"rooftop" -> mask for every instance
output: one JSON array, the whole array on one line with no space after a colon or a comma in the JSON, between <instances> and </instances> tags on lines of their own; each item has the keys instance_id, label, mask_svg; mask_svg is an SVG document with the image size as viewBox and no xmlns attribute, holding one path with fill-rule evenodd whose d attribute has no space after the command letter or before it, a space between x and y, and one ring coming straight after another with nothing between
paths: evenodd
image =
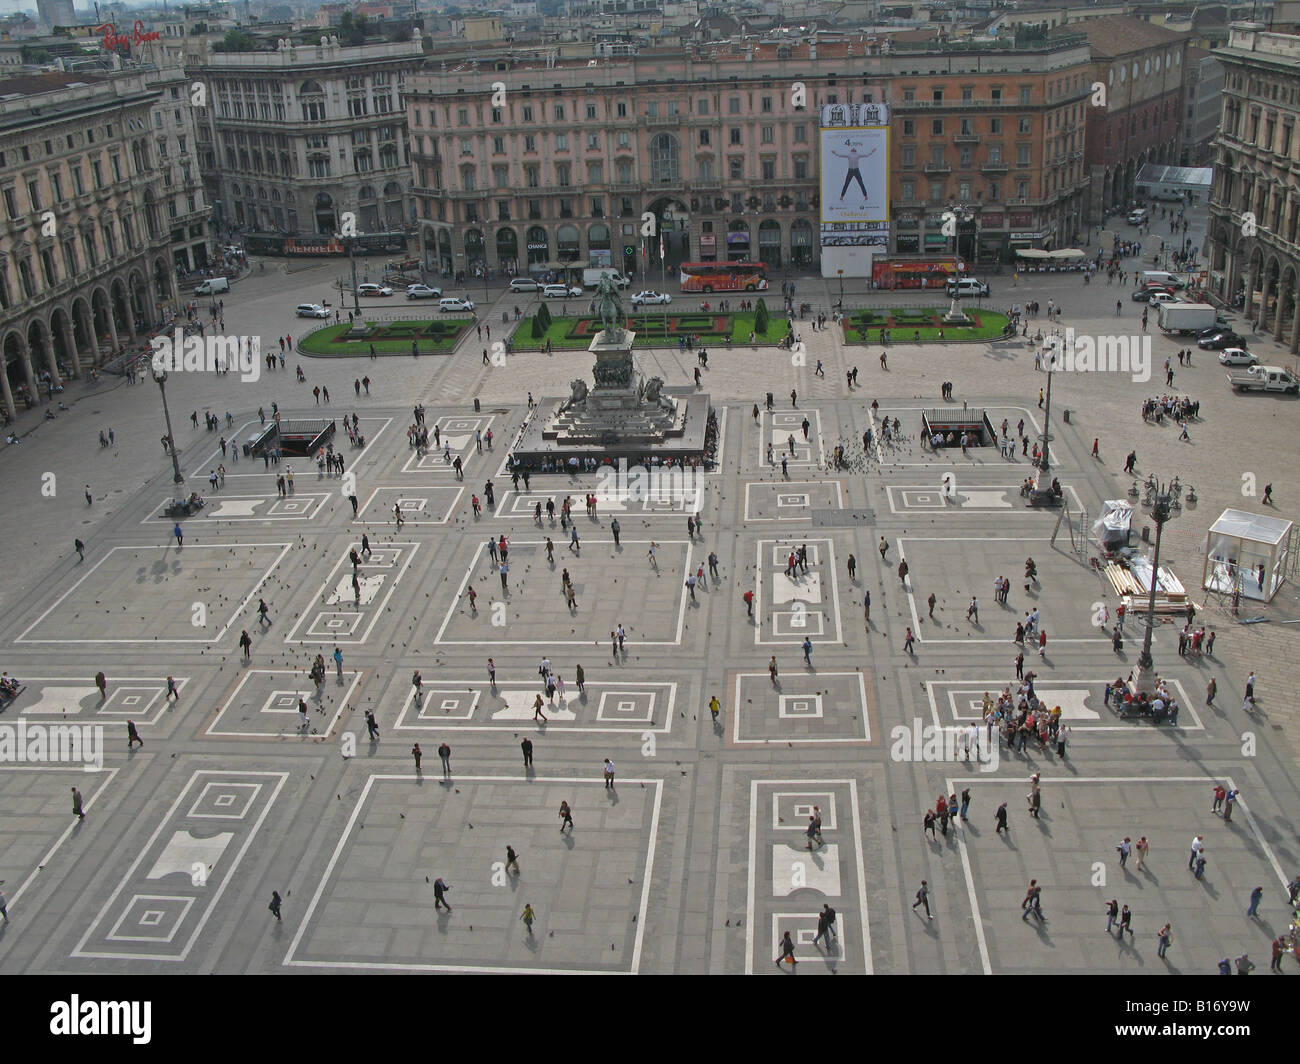
<instances>
[{"instance_id":1,"label":"rooftop","mask_svg":"<svg viewBox=\"0 0 1300 1064\"><path fill-rule=\"evenodd\" d=\"M1079 35L1086 37L1090 45L1094 58L1109 58L1125 55L1187 39L1186 35L1128 16L1108 16L1101 18L1076 22L1050 30L1050 36Z\"/></svg>"}]
</instances>

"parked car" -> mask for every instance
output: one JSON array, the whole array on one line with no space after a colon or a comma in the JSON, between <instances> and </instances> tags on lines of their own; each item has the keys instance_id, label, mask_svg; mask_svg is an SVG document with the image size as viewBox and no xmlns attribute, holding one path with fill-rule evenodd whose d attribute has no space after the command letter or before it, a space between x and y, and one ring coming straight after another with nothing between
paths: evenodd
<instances>
[{"instance_id":1,"label":"parked car","mask_svg":"<svg viewBox=\"0 0 1300 1064\"><path fill-rule=\"evenodd\" d=\"M1153 306L1165 303L1173 303L1180 302L1177 296L1165 291L1153 291L1150 295L1148 302Z\"/></svg>"},{"instance_id":2,"label":"parked car","mask_svg":"<svg viewBox=\"0 0 1300 1064\"><path fill-rule=\"evenodd\" d=\"M203 281L196 287L194 291L196 295L209 295L226 292L230 291L229 278L222 276L207 279Z\"/></svg>"},{"instance_id":3,"label":"parked car","mask_svg":"<svg viewBox=\"0 0 1300 1064\"><path fill-rule=\"evenodd\" d=\"M1224 365L1254 366L1259 360L1245 349L1233 347L1223 349L1218 357L1219 362Z\"/></svg>"},{"instance_id":4,"label":"parked car","mask_svg":"<svg viewBox=\"0 0 1300 1064\"><path fill-rule=\"evenodd\" d=\"M549 284L544 287L542 295L546 298L557 298L564 299L581 297L583 294L583 289L578 286L570 286L563 284Z\"/></svg>"},{"instance_id":5,"label":"parked car","mask_svg":"<svg viewBox=\"0 0 1300 1064\"><path fill-rule=\"evenodd\" d=\"M475 304L467 298L457 297L447 297L440 299L439 308L440 312L471 312L475 310Z\"/></svg>"},{"instance_id":6,"label":"parked car","mask_svg":"<svg viewBox=\"0 0 1300 1064\"><path fill-rule=\"evenodd\" d=\"M529 277L514 277L510 282L507 289L512 292L534 292L540 290L542 286L537 280Z\"/></svg>"},{"instance_id":7,"label":"parked car","mask_svg":"<svg viewBox=\"0 0 1300 1064\"><path fill-rule=\"evenodd\" d=\"M299 317L327 319L331 316L331 311L319 304L304 303L297 306L295 314Z\"/></svg>"},{"instance_id":8,"label":"parked car","mask_svg":"<svg viewBox=\"0 0 1300 1064\"><path fill-rule=\"evenodd\" d=\"M1246 343L1246 339L1229 330L1220 329L1211 335L1201 338L1198 342L1198 347L1207 350L1220 350L1230 347L1241 347Z\"/></svg>"},{"instance_id":9,"label":"parked car","mask_svg":"<svg viewBox=\"0 0 1300 1064\"><path fill-rule=\"evenodd\" d=\"M409 286L407 290L407 299L434 298L441 298L442 294L441 289L417 283Z\"/></svg>"},{"instance_id":10,"label":"parked car","mask_svg":"<svg viewBox=\"0 0 1300 1064\"><path fill-rule=\"evenodd\" d=\"M644 290L632 295L630 299L631 304L635 306L664 305L671 303L671 296L666 293L662 293L652 290Z\"/></svg>"},{"instance_id":11,"label":"parked car","mask_svg":"<svg viewBox=\"0 0 1300 1064\"><path fill-rule=\"evenodd\" d=\"M393 289L387 286L374 283L363 283L357 286L357 295L364 296L382 296L384 297L393 295Z\"/></svg>"},{"instance_id":12,"label":"parked car","mask_svg":"<svg viewBox=\"0 0 1300 1064\"><path fill-rule=\"evenodd\" d=\"M1155 283L1142 286L1133 292L1131 298L1135 301L1146 302L1155 301L1152 297L1159 294L1166 295L1171 297L1175 296L1174 290L1166 286Z\"/></svg>"},{"instance_id":13,"label":"parked car","mask_svg":"<svg viewBox=\"0 0 1300 1064\"><path fill-rule=\"evenodd\" d=\"M1149 216L1149 212L1144 208L1136 208L1129 212L1127 219L1130 225L1140 225L1146 222Z\"/></svg>"}]
</instances>

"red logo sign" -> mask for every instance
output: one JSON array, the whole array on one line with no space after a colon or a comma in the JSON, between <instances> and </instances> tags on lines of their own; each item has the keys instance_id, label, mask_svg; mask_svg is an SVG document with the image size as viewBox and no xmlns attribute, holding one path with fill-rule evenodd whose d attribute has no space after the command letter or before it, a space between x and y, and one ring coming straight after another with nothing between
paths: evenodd
<instances>
[{"instance_id":1,"label":"red logo sign","mask_svg":"<svg viewBox=\"0 0 1300 1064\"><path fill-rule=\"evenodd\" d=\"M115 23L107 23L95 28L103 34L103 46L106 51L117 51L123 46L129 47L133 44L139 44L160 39L160 33L153 31L145 31L143 21L136 20L129 35L125 34L117 34Z\"/></svg>"}]
</instances>

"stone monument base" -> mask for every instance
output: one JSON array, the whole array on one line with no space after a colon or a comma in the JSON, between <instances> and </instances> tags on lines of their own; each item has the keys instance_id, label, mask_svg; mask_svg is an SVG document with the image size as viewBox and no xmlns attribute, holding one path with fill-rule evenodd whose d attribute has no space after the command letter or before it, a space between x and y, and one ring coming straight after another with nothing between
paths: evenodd
<instances>
[{"instance_id":1,"label":"stone monument base","mask_svg":"<svg viewBox=\"0 0 1300 1064\"><path fill-rule=\"evenodd\" d=\"M626 459L630 465L649 464L649 459L704 460L711 398L688 387L663 389L661 396L674 406L671 411L639 403L636 392L589 394L583 410L563 409L568 400L551 396L541 399L511 453L531 471L540 471L544 465L569 469L569 459L578 458L580 469L584 458L592 458L600 462Z\"/></svg>"}]
</instances>

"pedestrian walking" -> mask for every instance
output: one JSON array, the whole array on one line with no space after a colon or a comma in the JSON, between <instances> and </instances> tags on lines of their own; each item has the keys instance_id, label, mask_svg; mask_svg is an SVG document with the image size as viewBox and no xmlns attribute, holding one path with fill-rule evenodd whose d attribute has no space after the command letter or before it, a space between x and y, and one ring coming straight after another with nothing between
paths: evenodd
<instances>
[{"instance_id":1,"label":"pedestrian walking","mask_svg":"<svg viewBox=\"0 0 1300 1064\"><path fill-rule=\"evenodd\" d=\"M1173 938L1171 928L1171 924L1167 922L1160 930L1157 934L1159 943L1158 950L1158 956L1164 959L1168 947L1172 944Z\"/></svg>"},{"instance_id":2,"label":"pedestrian walking","mask_svg":"<svg viewBox=\"0 0 1300 1064\"><path fill-rule=\"evenodd\" d=\"M1037 885L1036 879L1031 879L1025 897L1022 902L1022 920L1027 920L1028 916L1034 914L1040 923L1046 922L1041 910L1041 887Z\"/></svg>"},{"instance_id":3,"label":"pedestrian walking","mask_svg":"<svg viewBox=\"0 0 1300 1064\"><path fill-rule=\"evenodd\" d=\"M74 540L74 549L79 557L79 561L84 561L84 556L85 544L78 538Z\"/></svg>"},{"instance_id":4,"label":"pedestrian walking","mask_svg":"<svg viewBox=\"0 0 1300 1064\"><path fill-rule=\"evenodd\" d=\"M413 745L411 752L414 761L415 769L417 775L421 773L422 751L418 742Z\"/></svg>"},{"instance_id":5,"label":"pedestrian walking","mask_svg":"<svg viewBox=\"0 0 1300 1064\"><path fill-rule=\"evenodd\" d=\"M1137 856L1136 868L1141 871L1144 867L1146 858L1149 851L1149 843L1145 836L1141 836L1134 846L1134 850Z\"/></svg>"},{"instance_id":6,"label":"pedestrian walking","mask_svg":"<svg viewBox=\"0 0 1300 1064\"><path fill-rule=\"evenodd\" d=\"M379 727L372 711L367 710L365 716L366 724L370 740L375 741L379 739Z\"/></svg>"},{"instance_id":7,"label":"pedestrian walking","mask_svg":"<svg viewBox=\"0 0 1300 1064\"><path fill-rule=\"evenodd\" d=\"M996 812L996 829L995 834L999 834L1006 831L1009 835L1007 802L1003 801L999 806Z\"/></svg>"},{"instance_id":8,"label":"pedestrian walking","mask_svg":"<svg viewBox=\"0 0 1300 1064\"><path fill-rule=\"evenodd\" d=\"M530 738L525 737L521 742L521 748L525 769L530 768L533 763L533 744Z\"/></svg>"},{"instance_id":9,"label":"pedestrian walking","mask_svg":"<svg viewBox=\"0 0 1300 1064\"><path fill-rule=\"evenodd\" d=\"M1232 816L1232 811L1239 794L1238 789L1230 789L1225 795L1223 810L1223 818L1225 823L1231 822Z\"/></svg>"},{"instance_id":10,"label":"pedestrian walking","mask_svg":"<svg viewBox=\"0 0 1300 1064\"><path fill-rule=\"evenodd\" d=\"M516 874L520 874L520 869L518 863L518 855L511 845L507 845L506 850L506 856L505 869L507 872L513 867Z\"/></svg>"},{"instance_id":11,"label":"pedestrian walking","mask_svg":"<svg viewBox=\"0 0 1300 1064\"><path fill-rule=\"evenodd\" d=\"M1264 890L1263 886L1257 886L1251 891L1249 906L1247 910L1247 916L1254 918L1258 918L1258 907L1263 896Z\"/></svg>"},{"instance_id":12,"label":"pedestrian walking","mask_svg":"<svg viewBox=\"0 0 1300 1064\"><path fill-rule=\"evenodd\" d=\"M269 911L273 914L278 921L282 921L281 910L282 900L278 891L273 891L271 900L268 907Z\"/></svg>"},{"instance_id":13,"label":"pedestrian walking","mask_svg":"<svg viewBox=\"0 0 1300 1064\"><path fill-rule=\"evenodd\" d=\"M1111 933L1112 929L1118 920L1120 911L1118 903L1116 899L1111 899L1107 904L1106 910L1107 914L1107 918L1106 933Z\"/></svg>"},{"instance_id":14,"label":"pedestrian walking","mask_svg":"<svg viewBox=\"0 0 1300 1064\"><path fill-rule=\"evenodd\" d=\"M73 807L73 814L80 820L85 820L85 815L82 796L80 791L75 786L71 788Z\"/></svg>"},{"instance_id":15,"label":"pedestrian walking","mask_svg":"<svg viewBox=\"0 0 1300 1064\"><path fill-rule=\"evenodd\" d=\"M521 915L520 920L525 923L526 928L526 932L529 937L533 937L533 924L536 918L534 909L529 902L525 906Z\"/></svg>"},{"instance_id":16,"label":"pedestrian walking","mask_svg":"<svg viewBox=\"0 0 1300 1064\"><path fill-rule=\"evenodd\" d=\"M559 815L562 821L560 832L563 834L565 828L567 825L571 834L574 824L571 814L571 809L568 801L562 801L559 810Z\"/></svg>"},{"instance_id":17,"label":"pedestrian walking","mask_svg":"<svg viewBox=\"0 0 1300 1064\"><path fill-rule=\"evenodd\" d=\"M1131 926L1132 913L1128 905L1124 905L1121 911L1118 929L1118 938L1122 939L1125 932L1129 933L1130 939L1135 938Z\"/></svg>"},{"instance_id":18,"label":"pedestrian walking","mask_svg":"<svg viewBox=\"0 0 1300 1064\"><path fill-rule=\"evenodd\" d=\"M926 880L922 880L919 888L916 893L916 899L912 907L914 911L920 906L924 907L926 918L932 920L933 916L931 912L928 899L929 895L929 889Z\"/></svg>"},{"instance_id":19,"label":"pedestrian walking","mask_svg":"<svg viewBox=\"0 0 1300 1064\"><path fill-rule=\"evenodd\" d=\"M778 967L787 959L792 967L798 963L794 955L794 945L789 931L786 931L779 943L779 947L780 953L775 962Z\"/></svg>"},{"instance_id":20,"label":"pedestrian walking","mask_svg":"<svg viewBox=\"0 0 1300 1064\"><path fill-rule=\"evenodd\" d=\"M1236 974L1241 976L1248 975L1256 966L1249 960L1248 955L1244 954L1235 960L1236 970Z\"/></svg>"},{"instance_id":21,"label":"pedestrian walking","mask_svg":"<svg viewBox=\"0 0 1300 1064\"><path fill-rule=\"evenodd\" d=\"M1119 861L1122 869L1126 867L1126 864L1131 852L1132 846L1130 838L1126 836L1116 848L1119 855Z\"/></svg>"},{"instance_id":22,"label":"pedestrian walking","mask_svg":"<svg viewBox=\"0 0 1300 1064\"><path fill-rule=\"evenodd\" d=\"M1191 843L1188 866L1189 870L1193 868L1198 858L1204 850L1204 842L1203 835L1198 834Z\"/></svg>"},{"instance_id":23,"label":"pedestrian walking","mask_svg":"<svg viewBox=\"0 0 1300 1064\"><path fill-rule=\"evenodd\" d=\"M450 764L451 748L445 741L439 745L438 752L442 765L444 778L450 778Z\"/></svg>"},{"instance_id":24,"label":"pedestrian walking","mask_svg":"<svg viewBox=\"0 0 1300 1064\"><path fill-rule=\"evenodd\" d=\"M452 908L446 901L446 895L451 888L445 882L441 877L435 879L433 885L435 897L435 911L445 907L448 913L452 912Z\"/></svg>"},{"instance_id":25,"label":"pedestrian walking","mask_svg":"<svg viewBox=\"0 0 1300 1064\"><path fill-rule=\"evenodd\" d=\"M828 946L837 940L838 936L835 929L836 911L828 903L824 903L822 911L818 914L818 932L814 939L814 946L821 938L826 937Z\"/></svg>"},{"instance_id":26,"label":"pedestrian walking","mask_svg":"<svg viewBox=\"0 0 1300 1064\"><path fill-rule=\"evenodd\" d=\"M608 791L615 789L615 765L609 758L605 758L603 765L603 774L605 787Z\"/></svg>"},{"instance_id":27,"label":"pedestrian walking","mask_svg":"<svg viewBox=\"0 0 1300 1064\"><path fill-rule=\"evenodd\" d=\"M133 721L127 720L128 742L128 750L132 749L134 744L137 743L143 748L143 741L139 734L137 727Z\"/></svg>"},{"instance_id":28,"label":"pedestrian walking","mask_svg":"<svg viewBox=\"0 0 1300 1064\"><path fill-rule=\"evenodd\" d=\"M715 693L711 698L709 704L709 708L712 718L713 723L717 725L721 705Z\"/></svg>"}]
</instances>

